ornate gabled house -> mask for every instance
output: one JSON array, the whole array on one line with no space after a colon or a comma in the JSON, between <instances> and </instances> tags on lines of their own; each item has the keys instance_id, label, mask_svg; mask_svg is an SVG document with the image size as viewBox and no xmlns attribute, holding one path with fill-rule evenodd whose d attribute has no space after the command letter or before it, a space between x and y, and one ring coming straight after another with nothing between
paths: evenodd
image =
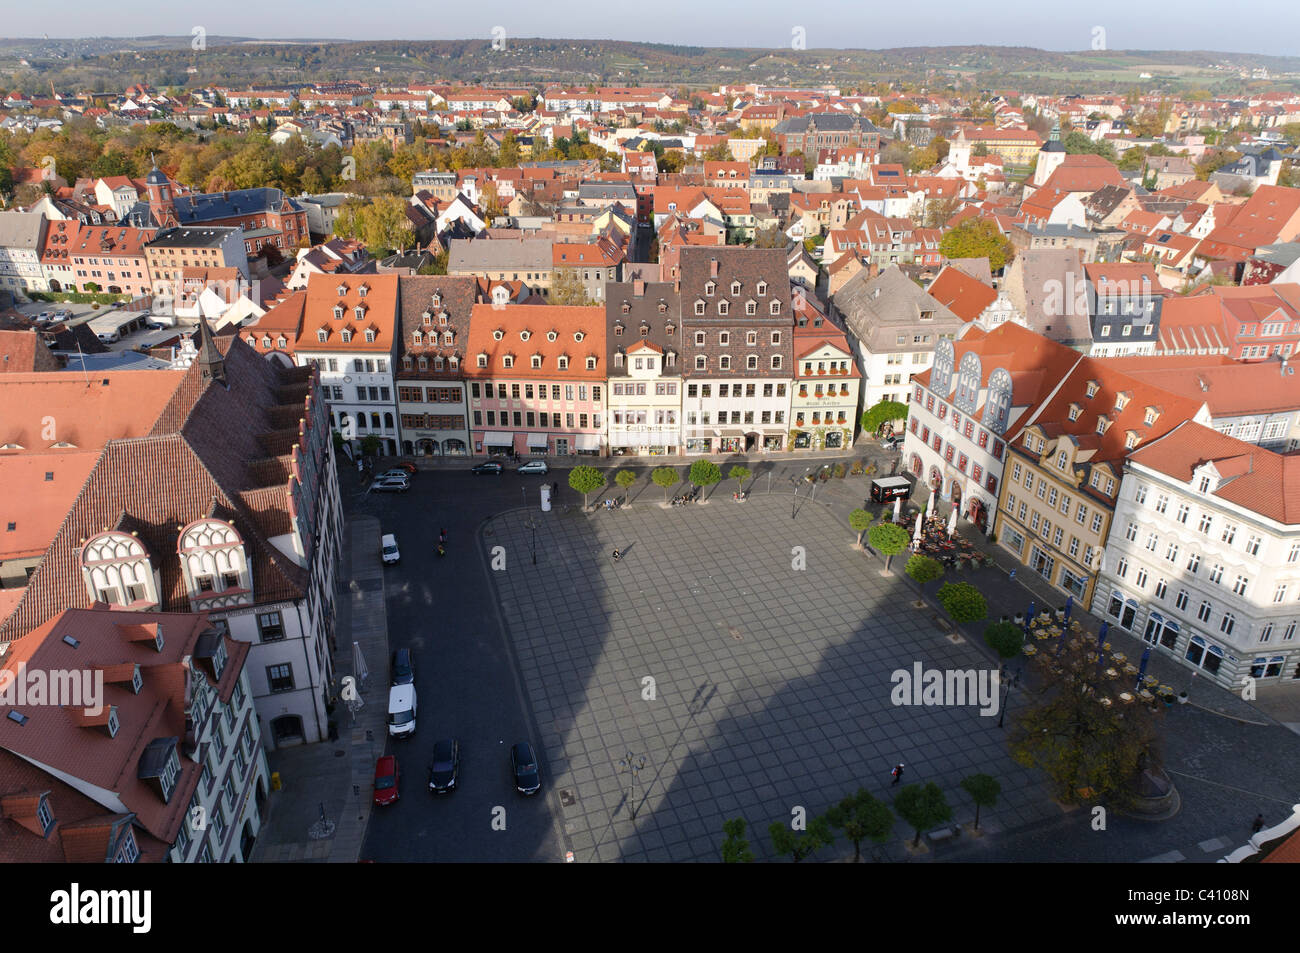
<instances>
[{"instance_id":1,"label":"ornate gabled house","mask_svg":"<svg viewBox=\"0 0 1300 953\"><path fill-rule=\"evenodd\" d=\"M54 374L14 374L0 379L0 400L17 408L0 457L0 491L12 499L30 498L34 505L12 522L30 524L23 546L35 552L26 579L5 577L0 590L0 642L18 639L65 609L103 603L119 611L208 612L217 629L253 646L251 692L274 744L313 742L326 737L332 666L335 576L343 527L326 407L314 368L289 368L262 358L237 337L216 338L201 324L195 362L186 370L153 372L144 381L118 371L91 382ZM83 478L76 468L65 474L47 460L57 453L84 454L99 449L98 459ZM61 433L42 432L40 422L52 407L70 419ZM89 427L71 423L76 414L99 418ZM42 461L40 468L20 465L25 456Z\"/></svg>"}]
</instances>

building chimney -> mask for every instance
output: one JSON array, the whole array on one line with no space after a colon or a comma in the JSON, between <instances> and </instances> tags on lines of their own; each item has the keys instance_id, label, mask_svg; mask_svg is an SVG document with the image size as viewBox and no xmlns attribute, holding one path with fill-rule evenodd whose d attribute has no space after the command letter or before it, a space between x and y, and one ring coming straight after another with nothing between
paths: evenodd
<instances>
[{"instance_id":1,"label":"building chimney","mask_svg":"<svg viewBox=\"0 0 1300 953\"><path fill-rule=\"evenodd\" d=\"M633 280L633 293L635 297L641 297L644 295L645 285L645 281L640 279Z\"/></svg>"},{"instance_id":2,"label":"building chimney","mask_svg":"<svg viewBox=\"0 0 1300 953\"><path fill-rule=\"evenodd\" d=\"M716 258L712 258L710 264L710 276L716 278L719 273L719 263Z\"/></svg>"}]
</instances>

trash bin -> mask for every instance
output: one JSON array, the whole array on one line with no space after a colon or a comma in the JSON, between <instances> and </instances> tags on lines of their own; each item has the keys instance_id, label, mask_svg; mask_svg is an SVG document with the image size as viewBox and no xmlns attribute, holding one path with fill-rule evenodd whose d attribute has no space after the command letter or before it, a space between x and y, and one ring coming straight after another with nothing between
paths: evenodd
<instances>
[{"instance_id":1,"label":"trash bin","mask_svg":"<svg viewBox=\"0 0 1300 953\"><path fill-rule=\"evenodd\" d=\"M551 497L552 490L550 485L543 483L540 488L540 503L542 512L550 512L552 504Z\"/></svg>"}]
</instances>

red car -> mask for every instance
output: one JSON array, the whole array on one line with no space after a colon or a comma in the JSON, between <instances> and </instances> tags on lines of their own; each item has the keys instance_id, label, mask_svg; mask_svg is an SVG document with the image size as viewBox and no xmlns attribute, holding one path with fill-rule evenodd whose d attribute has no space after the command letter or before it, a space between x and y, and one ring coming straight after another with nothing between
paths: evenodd
<instances>
[{"instance_id":1,"label":"red car","mask_svg":"<svg viewBox=\"0 0 1300 953\"><path fill-rule=\"evenodd\" d=\"M406 471L410 474L413 475L417 473L418 469L415 464L408 462L402 462L400 463L394 464L394 469L401 469Z\"/></svg>"},{"instance_id":2,"label":"red car","mask_svg":"<svg viewBox=\"0 0 1300 953\"><path fill-rule=\"evenodd\" d=\"M390 805L399 799L400 770L395 756L385 755L378 759L375 772L374 783L374 804L378 806Z\"/></svg>"}]
</instances>

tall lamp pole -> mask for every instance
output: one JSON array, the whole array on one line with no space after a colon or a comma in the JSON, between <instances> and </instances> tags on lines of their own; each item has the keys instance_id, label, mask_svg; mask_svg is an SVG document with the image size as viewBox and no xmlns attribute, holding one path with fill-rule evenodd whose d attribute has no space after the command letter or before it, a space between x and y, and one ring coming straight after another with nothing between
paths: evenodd
<instances>
[{"instance_id":1,"label":"tall lamp pole","mask_svg":"<svg viewBox=\"0 0 1300 953\"><path fill-rule=\"evenodd\" d=\"M1019 674L1019 670L1007 681L997 725L999 728L1003 728L1004 718L1012 688L1018 684ZM1004 664L1002 679L1006 677L1005 665Z\"/></svg>"},{"instance_id":2,"label":"tall lamp pole","mask_svg":"<svg viewBox=\"0 0 1300 953\"><path fill-rule=\"evenodd\" d=\"M629 750L623 759L619 763L623 771L629 774L629 802L631 819L635 819L637 811L635 796L635 783L637 775L645 766L646 760L644 756L635 757Z\"/></svg>"}]
</instances>

